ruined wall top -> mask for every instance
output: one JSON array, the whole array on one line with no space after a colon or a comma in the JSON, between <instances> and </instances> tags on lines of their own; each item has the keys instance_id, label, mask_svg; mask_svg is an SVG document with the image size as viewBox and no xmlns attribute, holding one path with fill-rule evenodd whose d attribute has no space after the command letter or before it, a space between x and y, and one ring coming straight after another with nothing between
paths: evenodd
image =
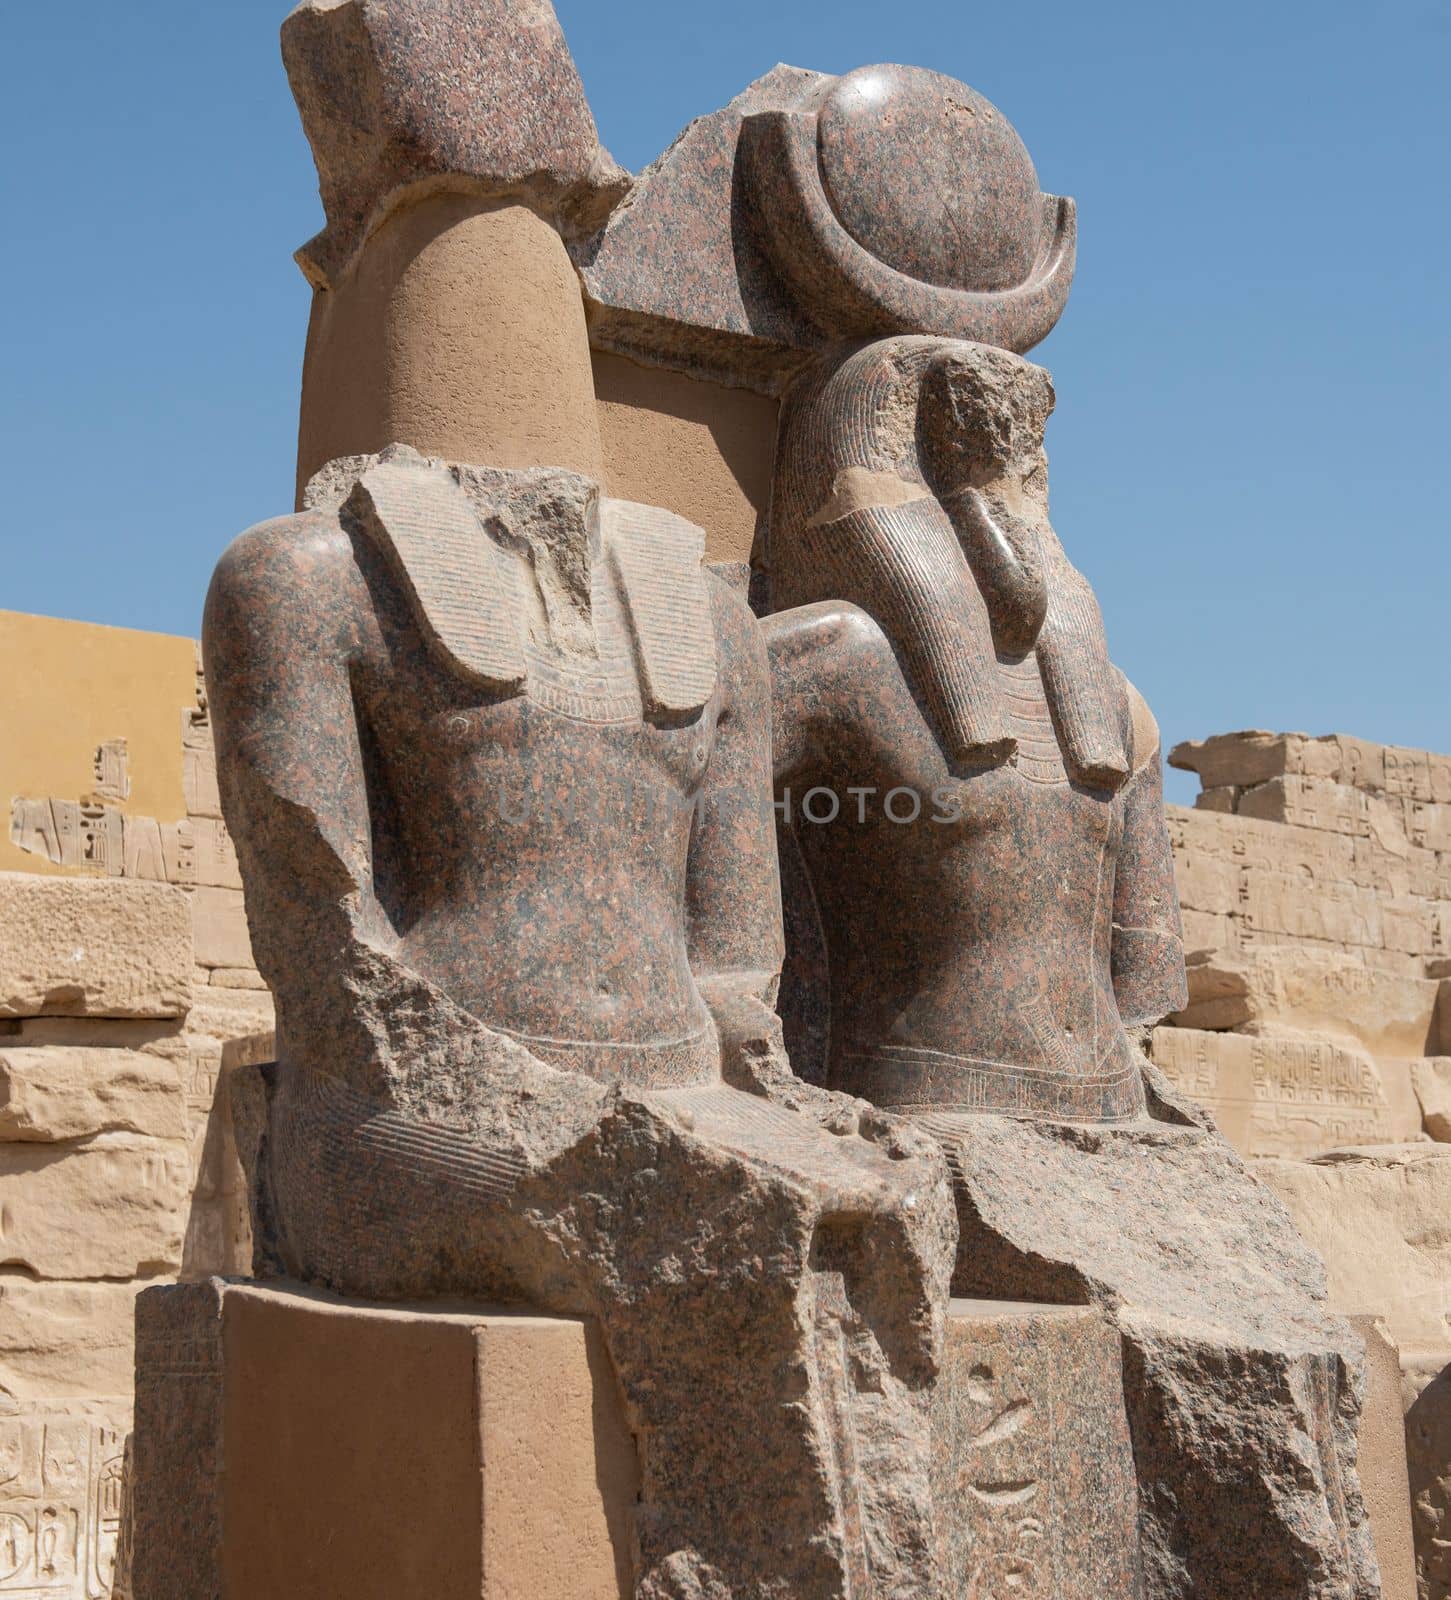
<instances>
[{"instance_id":1,"label":"ruined wall top","mask_svg":"<svg viewBox=\"0 0 1451 1600\"><path fill-rule=\"evenodd\" d=\"M1270 817L1262 807L1288 786L1307 793L1306 786L1337 785L1369 794L1427 804L1451 804L1451 756L1405 747L1375 743L1344 734L1312 735L1247 729L1183 742L1170 749L1169 766L1199 774L1202 791L1196 802L1198 808ZM1267 785L1276 786L1263 794L1255 793Z\"/></svg>"}]
</instances>

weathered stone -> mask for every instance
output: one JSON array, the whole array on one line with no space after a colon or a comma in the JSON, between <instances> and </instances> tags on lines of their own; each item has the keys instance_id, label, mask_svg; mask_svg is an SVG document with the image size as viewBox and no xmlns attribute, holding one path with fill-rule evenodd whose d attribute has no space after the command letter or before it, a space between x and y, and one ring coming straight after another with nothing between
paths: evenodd
<instances>
[{"instance_id":1,"label":"weathered stone","mask_svg":"<svg viewBox=\"0 0 1451 1600\"><path fill-rule=\"evenodd\" d=\"M13 1404L0 1399L0 1572L5 1572L5 1593L29 1600L94 1600L111 1595L117 1567L125 1473L124 1446L132 1411L125 1397Z\"/></svg>"},{"instance_id":2,"label":"weathered stone","mask_svg":"<svg viewBox=\"0 0 1451 1600\"><path fill-rule=\"evenodd\" d=\"M171 886L130 880L38 877L19 873L0 873L0 1016L110 1016L122 1018L184 1017L190 1005L192 954L190 910L185 892Z\"/></svg>"},{"instance_id":3,"label":"weathered stone","mask_svg":"<svg viewBox=\"0 0 1451 1600\"><path fill-rule=\"evenodd\" d=\"M1229 915L1222 913L1207 913L1186 907L1181 913L1186 956L1208 955L1221 951L1234 951L1240 948L1237 926Z\"/></svg>"},{"instance_id":4,"label":"weathered stone","mask_svg":"<svg viewBox=\"0 0 1451 1600\"><path fill-rule=\"evenodd\" d=\"M1265 1160L1254 1163L1254 1173L1282 1199L1301 1234L1325 1261L1332 1303L1343 1311L1380 1316L1407 1363L1421 1362L1426 1351L1451 1354L1451 1236L1445 1221L1451 1214L1451 1151L1432 1143L1371 1147L1334 1152L1311 1161Z\"/></svg>"},{"instance_id":5,"label":"weathered stone","mask_svg":"<svg viewBox=\"0 0 1451 1600\"><path fill-rule=\"evenodd\" d=\"M219 968L211 970L210 983L220 988L262 991L266 989L265 981L253 967Z\"/></svg>"},{"instance_id":6,"label":"weathered stone","mask_svg":"<svg viewBox=\"0 0 1451 1600\"><path fill-rule=\"evenodd\" d=\"M183 1077L174 1062L154 1055L122 1049L49 1047L12 1049L0 1048L0 1141L55 1142L86 1138L105 1132L133 1133L165 1140L185 1137L185 1105Z\"/></svg>"},{"instance_id":7,"label":"weathered stone","mask_svg":"<svg viewBox=\"0 0 1451 1600\"><path fill-rule=\"evenodd\" d=\"M160 1275L179 1267L189 1185L186 1146L183 1141L144 1138L128 1134L107 1134L91 1142L59 1149L47 1144L0 1144L0 1212L6 1220L0 1243L0 1265L23 1267L38 1277L50 1279L123 1278Z\"/></svg>"},{"instance_id":8,"label":"weathered stone","mask_svg":"<svg viewBox=\"0 0 1451 1600\"><path fill-rule=\"evenodd\" d=\"M1250 932L1289 935L1297 941L1317 941L1333 946L1376 948L1383 945L1382 902L1375 892L1340 883L1317 883L1312 887L1300 879L1247 865L1242 871L1239 889L1239 921Z\"/></svg>"},{"instance_id":9,"label":"weathered stone","mask_svg":"<svg viewBox=\"0 0 1451 1600\"><path fill-rule=\"evenodd\" d=\"M426 1313L350 1304L284 1286L261 1288L215 1282L148 1292L138 1312L137 1437L133 1580L137 1600L192 1600L204 1594L230 1600L285 1594L292 1600L390 1600L407 1593L462 1600L616 1600L629 1592L638 1468L604 1344L592 1324L486 1310ZM279 1456L279 1435L295 1442Z\"/></svg>"},{"instance_id":10,"label":"weathered stone","mask_svg":"<svg viewBox=\"0 0 1451 1600\"><path fill-rule=\"evenodd\" d=\"M1172 747L1167 756L1168 764L1176 769L1195 772L1199 777L1204 790L1252 786L1297 769L1292 748L1304 736L1275 734L1264 730L1247 731L1213 735L1203 740L1184 741Z\"/></svg>"},{"instance_id":11,"label":"weathered stone","mask_svg":"<svg viewBox=\"0 0 1451 1600\"><path fill-rule=\"evenodd\" d=\"M951 1146L963 1233L953 1292L1098 1303L1123 1336L1125 1390L1138 1474L1147 1595L1267 1599L1318 1595L1376 1597L1374 1557L1356 1467L1364 1359L1359 1340L1328 1306L1323 1267L1298 1237L1286 1212L1218 1136L1188 1124L1188 1110L1155 1097L1170 1121L1094 1129L986 1116L962 1119Z\"/></svg>"},{"instance_id":12,"label":"weathered stone","mask_svg":"<svg viewBox=\"0 0 1451 1600\"><path fill-rule=\"evenodd\" d=\"M97 1395L129 1395L132 1389L134 1361L134 1305L141 1284L133 1282L33 1282L11 1277L0 1282L0 1394L15 1401L71 1400Z\"/></svg>"},{"instance_id":13,"label":"weathered stone","mask_svg":"<svg viewBox=\"0 0 1451 1600\"><path fill-rule=\"evenodd\" d=\"M50 1017L28 1017L21 1019L0 1019L0 1041L6 1049L118 1050L141 1053L172 1061L185 1061L187 1021L180 1019L145 1020L137 1019Z\"/></svg>"},{"instance_id":14,"label":"weathered stone","mask_svg":"<svg viewBox=\"0 0 1451 1600\"><path fill-rule=\"evenodd\" d=\"M774 614L768 620L778 801L810 889L786 887L797 936L781 994L798 1068L916 1119L944 1145L954 1172L961 1229L954 1292L1101 1305L1120 1333L1140 1498L1146 1594L1156 1597L1371 1597L1376 1570L1355 1463L1363 1362L1356 1337L1326 1306L1323 1272L1272 1198L1127 1038L1185 1004L1179 928L1160 793L1157 731L1148 710L1110 665L1096 601L1065 558L1047 521L1043 429L1052 396L1044 375L1002 352L923 339L894 339L832 355L790 390L783 411L766 566ZM1267 878L1234 836L1205 901L1239 923L1276 922L1273 890L1245 879ZM823 809L809 795L929 795L940 815Z\"/></svg>"},{"instance_id":15,"label":"weathered stone","mask_svg":"<svg viewBox=\"0 0 1451 1600\"><path fill-rule=\"evenodd\" d=\"M1194 805L1196 809L1229 814L1236 811L1239 797L1243 791L1237 786L1222 786L1217 788L1203 789L1195 798Z\"/></svg>"},{"instance_id":16,"label":"weathered stone","mask_svg":"<svg viewBox=\"0 0 1451 1600\"><path fill-rule=\"evenodd\" d=\"M516 4L500 0L302 0L283 25L283 57L317 166L327 227L298 256L314 284L326 284L338 274L397 200L426 187L471 187L487 195L521 195L587 232L628 187L628 176L603 151L564 37L547 0Z\"/></svg>"},{"instance_id":17,"label":"weathered stone","mask_svg":"<svg viewBox=\"0 0 1451 1600\"><path fill-rule=\"evenodd\" d=\"M1176 861L1176 882L1182 907L1187 910L1226 915L1237 912L1239 905L1240 866L1236 861L1219 859L1206 854L1186 853Z\"/></svg>"},{"instance_id":18,"label":"weathered stone","mask_svg":"<svg viewBox=\"0 0 1451 1600\"><path fill-rule=\"evenodd\" d=\"M1102 1315L1093 1309L957 1299L951 1303L941 1377L934 1394L934 1496L944 1547L940 1581L943 1596L1040 1595L1058 1600L1134 1600L1143 1592L1137 1521L1138 1495L1124 1400L1118 1336Z\"/></svg>"},{"instance_id":19,"label":"weathered stone","mask_svg":"<svg viewBox=\"0 0 1451 1600\"><path fill-rule=\"evenodd\" d=\"M265 1595L380 1597L422 1585L432 1597L529 1595L532 1600L616 1600L629 1592L639 1468L603 1342L591 1323L487 1310L428 1313L345 1302L283 1284L258 1287L212 1282L146 1294L139 1314L135 1593L166 1597L214 1593L224 1600ZM956 1301L948 1317L943 1379L933 1399L934 1475L944 1540L943 1593L978 1594L997 1582L1066 1600L1132 1600L1140 1592L1133 1462L1124 1407L1117 1336L1092 1308ZM440 1515L439 1484L482 1480L482 1498L462 1501L462 1514ZM275 1441L283 1433L297 1444L279 1461Z\"/></svg>"},{"instance_id":20,"label":"weathered stone","mask_svg":"<svg viewBox=\"0 0 1451 1600\"><path fill-rule=\"evenodd\" d=\"M1156 1029L1152 1044L1153 1060L1178 1089L1211 1112L1221 1132L1242 1156L1310 1156L1344 1144L1415 1139L1420 1134L1421 1116L1411 1083L1409 1062L1376 1061L1356 1045L1325 1038L1210 1032L1176 1027Z\"/></svg>"},{"instance_id":21,"label":"weathered stone","mask_svg":"<svg viewBox=\"0 0 1451 1600\"><path fill-rule=\"evenodd\" d=\"M220 1043L235 1037L244 1037L274 1027L275 1005L271 991L212 984L194 993L194 1003L187 1019L187 1035L194 1040L209 1039Z\"/></svg>"},{"instance_id":22,"label":"weathered stone","mask_svg":"<svg viewBox=\"0 0 1451 1600\"><path fill-rule=\"evenodd\" d=\"M1407 1462L1407 1434L1402 1405L1402 1377L1398 1350L1374 1316L1359 1314L1347 1318L1365 1343L1367 1372L1366 1393L1359 1438L1359 1469L1381 1577L1381 1600L1417 1600L1416 1571Z\"/></svg>"},{"instance_id":23,"label":"weathered stone","mask_svg":"<svg viewBox=\"0 0 1451 1600\"><path fill-rule=\"evenodd\" d=\"M1288 776L1273 779L1243 791L1236 810L1240 815L1361 838L1373 838L1383 847L1403 856L1410 846L1403 810L1397 802L1388 802L1349 785L1335 783L1323 778Z\"/></svg>"},{"instance_id":24,"label":"weathered stone","mask_svg":"<svg viewBox=\"0 0 1451 1600\"><path fill-rule=\"evenodd\" d=\"M1451 1595L1451 1366L1443 1361L1451 1352L1443 1350L1439 1361L1428 1351L1409 1366L1403 1381L1406 1451L1412 1510L1418 1600L1447 1600Z\"/></svg>"},{"instance_id":25,"label":"weathered stone","mask_svg":"<svg viewBox=\"0 0 1451 1600\"><path fill-rule=\"evenodd\" d=\"M1205 790L1231 786L1247 789L1287 775L1307 776L1378 793L1387 790L1387 748L1343 735L1315 737L1297 733L1280 734L1256 730L1216 735L1201 741L1186 741L1174 747L1167 756L1170 766L1198 773ZM1391 752L1390 771L1411 772L1416 764L1396 760L1397 752ZM1447 775L1445 798L1451 798L1451 774ZM1429 763L1426 799L1443 797L1429 792ZM1401 756L1419 754L1400 751Z\"/></svg>"},{"instance_id":26,"label":"weathered stone","mask_svg":"<svg viewBox=\"0 0 1451 1600\"><path fill-rule=\"evenodd\" d=\"M201 886L240 891L242 884L234 847L224 823L216 818L196 816L189 823L192 843L190 881Z\"/></svg>"},{"instance_id":27,"label":"weathered stone","mask_svg":"<svg viewBox=\"0 0 1451 1600\"><path fill-rule=\"evenodd\" d=\"M1434 1140L1441 1143L1451 1143L1451 1057L1440 1056L1412 1062L1411 1071L1412 1084L1421 1110L1423 1130Z\"/></svg>"},{"instance_id":28,"label":"weathered stone","mask_svg":"<svg viewBox=\"0 0 1451 1600\"><path fill-rule=\"evenodd\" d=\"M255 969L243 896L240 888L235 890L215 887L197 887L192 896L194 923L195 959L204 968Z\"/></svg>"},{"instance_id":29,"label":"weathered stone","mask_svg":"<svg viewBox=\"0 0 1451 1600\"><path fill-rule=\"evenodd\" d=\"M640 179L599 238L579 253L597 347L773 393L833 338L920 332L1026 350L1046 336L1062 312L1075 267L1076 219L1072 202L1041 194L1030 157L1005 117L967 86L933 72L898 66L865 67L840 78L779 65L719 112L696 121ZM689 259L690 273L661 271L662 260Z\"/></svg>"}]
</instances>

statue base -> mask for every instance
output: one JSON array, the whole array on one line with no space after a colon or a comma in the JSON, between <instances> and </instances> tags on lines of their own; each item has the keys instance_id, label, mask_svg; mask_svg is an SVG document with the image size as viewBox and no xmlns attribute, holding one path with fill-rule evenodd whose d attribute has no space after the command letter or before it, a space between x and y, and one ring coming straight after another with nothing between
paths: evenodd
<instances>
[{"instance_id":1,"label":"statue base","mask_svg":"<svg viewBox=\"0 0 1451 1600\"><path fill-rule=\"evenodd\" d=\"M402 1308L347 1302L297 1285L213 1281L148 1290L138 1298L136 1433L130 1521L131 1600L382 1600L425 1593L432 1600L625 1600L632 1592L632 1512L638 1488L637 1460L609 1360L593 1322L488 1309ZM1140 1600L1137 1500L1116 1333L1095 1308L961 1300L952 1303L943 1375L934 1404L933 1477L942 1538L944 1593L1049 1593L1057 1600Z\"/></svg>"},{"instance_id":2,"label":"statue base","mask_svg":"<svg viewBox=\"0 0 1451 1600\"><path fill-rule=\"evenodd\" d=\"M136 1600L397 1600L401 1596L467 1600L615 1600L631 1591L631 1510L637 1490L635 1452L600 1335L593 1322L486 1309L398 1308L348 1302L298 1286L211 1281L149 1290L138 1298L136 1431L131 1519L131 1593Z\"/></svg>"}]
</instances>

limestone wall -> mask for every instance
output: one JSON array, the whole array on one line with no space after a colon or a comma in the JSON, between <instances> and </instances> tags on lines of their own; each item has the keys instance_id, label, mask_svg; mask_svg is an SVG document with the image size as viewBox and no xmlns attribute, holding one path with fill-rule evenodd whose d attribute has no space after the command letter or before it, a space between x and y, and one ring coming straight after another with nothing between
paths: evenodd
<instances>
[{"instance_id":1,"label":"limestone wall","mask_svg":"<svg viewBox=\"0 0 1451 1600\"><path fill-rule=\"evenodd\" d=\"M1397 1142L1451 1134L1451 989L1451 758L1348 738L1248 732L1179 745L1169 763L1199 773L1203 788L1194 809L1171 807L1169 820L1185 926L1190 1003L1155 1039L1154 1057L1172 1078L1214 1110L1227 1136L1247 1155L1307 1157L1339 1146Z\"/></svg>"},{"instance_id":2,"label":"limestone wall","mask_svg":"<svg viewBox=\"0 0 1451 1600\"><path fill-rule=\"evenodd\" d=\"M273 1007L252 961L236 860L220 815L205 700L192 641L0 612L0 805L9 804L0 850L0 1591L89 1600L108 1595L119 1522L123 1443L130 1426L134 1295L146 1283L249 1269L250 1231L217 1097L223 1042L270 1026Z\"/></svg>"}]
</instances>

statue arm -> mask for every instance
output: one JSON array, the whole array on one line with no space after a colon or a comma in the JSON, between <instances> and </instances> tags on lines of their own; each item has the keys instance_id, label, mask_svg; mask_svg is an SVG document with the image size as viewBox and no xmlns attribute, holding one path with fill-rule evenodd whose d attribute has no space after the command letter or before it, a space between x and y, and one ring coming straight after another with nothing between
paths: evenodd
<instances>
[{"instance_id":1,"label":"statue arm","mask_svg":"<svg viewBox=\"0 0 1451 1600\"><path fill-rule=\"evenodd\" d=\"M785 950L772 808L770 677L761 630L742 599L714 574L710 581L717 637L720 705L714 747L696 809L687 873L687 938L692 971L708 1001L723 988L744 988L772 1006Z\"/></svg>"},{"instance_id":2,"label":"statue arm","mask_svg":"<svg viewBox=\"0 0 1451 1600\"><path fill-rule=\"evenodd\" d=\"M309 949L315 979L355 936L386 944L392 931L373 891L371 824L351 673L363 650L362 582L353 565L350 542L334 516L304 513L257 526L237 539L221 559L209 590L203 622L203 654L218 755L218 776L225 814L241 860L259 968L281 998L295 982L298 952Z\"/></svg>"},{"instance_id":3,"label":"statue arm","mask_svg":"<svg viewBox=\"0 0 1451 1600\"><path fill-rule=\"evenodd\" d=\"M1159 737L1156 723L1138 691L1127 685L1133 724L1133 759L1131 775L1123 791L1123 835L1115 873L1111 959L1113 984L1121 1018L1127 1027L1152 1026L1187 1003L1180 913L1163 802Z\"/></svg>"}]
</instances>

